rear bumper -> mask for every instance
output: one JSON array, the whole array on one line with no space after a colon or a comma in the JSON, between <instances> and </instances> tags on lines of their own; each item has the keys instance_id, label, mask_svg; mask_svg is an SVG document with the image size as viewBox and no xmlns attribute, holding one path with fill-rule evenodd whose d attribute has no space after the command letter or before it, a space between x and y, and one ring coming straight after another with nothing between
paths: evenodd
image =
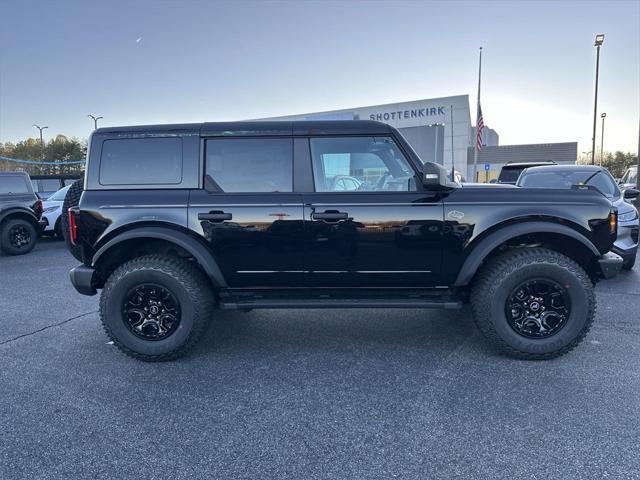
<instances>
[{"instance_id":1,"label":"rear bumper","mask_svg":"<svg viewBox=\"0 0 640 480\"><path fill-rule=\"evenodd\" d=\"M619 273L622 268L623 262L623 258L619 255L612 252L608 252L597 259L597 261L601 276L605 279L609 279L615 276Z\"/></svg>"},{"instance_id":2,"label":"rear bumper","mask_svg":"<svg viewBox=\"0 0 640 480\"><path fill-rule=\"evenodd\" d=\"M94 286L94 282L95 270L92 268L84 265L80 265L70 270L69 274L71 282L75 289L81 294L91 296L97 294L97 290Z\"/></svg>"}]
</instances>

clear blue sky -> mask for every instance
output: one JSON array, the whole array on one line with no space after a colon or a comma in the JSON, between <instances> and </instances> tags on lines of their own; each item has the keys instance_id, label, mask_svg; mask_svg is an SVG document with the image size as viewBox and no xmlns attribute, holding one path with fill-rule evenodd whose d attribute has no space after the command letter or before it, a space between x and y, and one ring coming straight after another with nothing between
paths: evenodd
<instances>
[{"instance_id":1,"label":"clear blue sky","mask_svg":"<svg viewBox=\"0 0 640 480\"><path fill-rule=\"evenodd\" d=\"M590 148L595 61L594 34L606 33L601 59L600 111L608 112L604 149L637 151L640 106L640 1L485 1L340 2L88 1L0 1L0 141L15 141L36 133L32 123L48 124L47 137L58 133L85 138L93 127L87 113L104 115L103 125L231 120L300 113L469 93L474 105L477 77L477 48L484 46L482 105L486 124L499 132L501 144L579 140L581 152Z\"/></svg>"}]
</instances>

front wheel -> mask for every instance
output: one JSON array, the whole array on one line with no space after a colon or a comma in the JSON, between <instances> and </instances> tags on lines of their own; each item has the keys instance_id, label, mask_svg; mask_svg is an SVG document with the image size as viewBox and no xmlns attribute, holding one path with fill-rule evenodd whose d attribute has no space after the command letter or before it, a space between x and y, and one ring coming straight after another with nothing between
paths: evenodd
<instances>
[{"instance_id":1,"label":"front wheel","mask_svg":"<svg viewBox=\"0 0 640 480\"><path fill-rule=\"evenodd\" d=\"M2 224L0 232L0 247L3 252L8 255L20 255L28 253L34 248L37 240L37 232L35 227L29 221L17 218L6 221Z\"/></svg>"},{"instance_id":2,"label":"front wheel","mask_svg":"<svg viewBox=\"0 0 640 480\"><path fill-rule=\"evenodd\" d=\"M502 353L519 359L544 360L558 357L572 350L584 339L594 320L596 308L596 301L592 283L584 270L571 259L557 252L542 248L530 248L509 251L489 261L483 268L473 286L471 293L471 303L474 319L482 334Z\"/></svg>"},{"instance_id":3,"label":"front wheel","mask_svg":"<svg viewBox=\"0 0 640 480\"><path fill-rule=\"evenodd\" d=\"M624 262L622 268L627 271L631 271L633 268L636 262L637 253L634 253L631 257Z\"/></svg>"},{"instance_id":4,"label":"front wheel","mask_svg":"<svg viewBox=\"0 0 640 480\"><path fill-rule=\"evenodd\" d=\"M117 268L109 277L102 292L100 302L100 317L106 333L118 348L126 354L143 361L162 361L175 359L188 353L202 336L209 325L214 303L214 296L208 280L202 271L189 261L170 256L158 255L147 255L130 261Z\"/></svg>"}]
</instances>

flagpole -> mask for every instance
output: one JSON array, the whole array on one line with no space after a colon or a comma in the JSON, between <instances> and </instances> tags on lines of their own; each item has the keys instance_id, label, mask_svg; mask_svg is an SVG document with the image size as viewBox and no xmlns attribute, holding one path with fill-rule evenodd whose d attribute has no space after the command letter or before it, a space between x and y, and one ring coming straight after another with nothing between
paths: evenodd
<instances>
[{"instance_id":1,"label":"flagpole","mask_svg":"<svg viewBox=\"0 0 640 480\"><path fill-rule=\"evenodd\" d=\"M453 105L450 105L450 111L451 133L451 159L452 163L451 180L453 183L455 180L455 173L454 150L454 132L453 127L454 129L453 116Z\"/></svg>"},{"instance_id":2,"label":"flagpole","mask_svg":"<svg viewBox=\"0 0 640 480\"><path fill-rule=\"evenodd\" d=\"M477 124L479 116L480 102L481 80L482 49L482 45L479 49L479 64L478 87L477 101L476 120L476 134L474 140L474 156L473 181L477 183L477 170L478 150L477 133L478 126Z\"/></svg>"}]
</instances>

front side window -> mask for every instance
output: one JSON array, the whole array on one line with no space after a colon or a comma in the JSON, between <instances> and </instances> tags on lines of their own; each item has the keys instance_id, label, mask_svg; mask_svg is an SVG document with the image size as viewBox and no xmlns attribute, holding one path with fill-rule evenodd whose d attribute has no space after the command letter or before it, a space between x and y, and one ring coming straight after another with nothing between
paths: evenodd
<instances>
[{"instance_id":1,"label":"front side window","mask_svg":"<svg viewBox=\"0 0 640 480\"><path fill-rule=\"evenodd\" d=\"M291 138L272 138L268 139L256 138L218 138L206 140L206 177L205 186L210 189L207 184L212 183L215 191L234 193L274 192L293 192L293 147Z\"/></svg>"},{"instance_id":2,"label":"front side window","mask_svg":"<svg viewBox=\"0 0 640 480\"><path fill-rule=\"evenodd\" d=\"M316 192L327 192L406 191L415 190L414 172L407 160L392 139L387 137L333 137L331 138L314 138L310 140L312 157L315 189Z\"/></svg>"},{"instance_id":3,"label":"front side window","mask_svg":"<svg viewBox=\"0 0 640 480\"><path fill-rule=\"evenodd\" d=\"M119 139L104 140L102 147L100 166L100 184L105 185L172 185L179 184L182 180L183 159L182 154L182 139L177 137L157 137L153 138Z\"/></svg>"}]
</instances>

